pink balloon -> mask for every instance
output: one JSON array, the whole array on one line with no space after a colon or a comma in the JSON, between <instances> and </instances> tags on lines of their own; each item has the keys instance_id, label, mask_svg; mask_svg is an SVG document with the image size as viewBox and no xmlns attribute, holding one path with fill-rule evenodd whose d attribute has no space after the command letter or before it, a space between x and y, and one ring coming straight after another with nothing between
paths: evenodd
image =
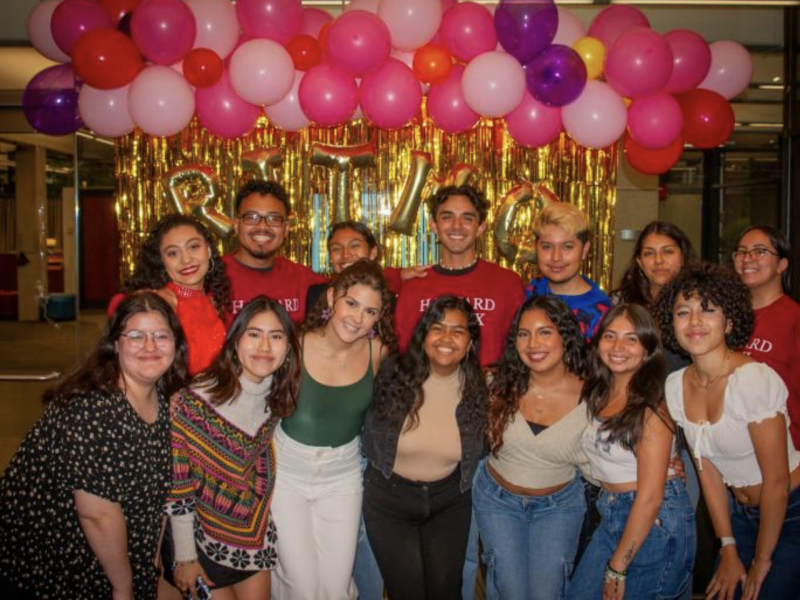
<instances>
[{"instance_id":1,"label":"pink balloon","mask_svg":"<svg viewBox=\"0 0 800 600\"><path fill-rule=\"evenodd\" d=\"M395 59L389 59L379 70L362 78L360 89L360 105L364 114L369 120L382 129L395 129L408 123L419 112L422 96L420 85L413 73L406 65Z\"/></svg>"},{"instance_id":2,"label":"pink balloon","mask_svg":"<svg viewBox=\"0 0 800 600\"><path fill-rule=\"evenodd\" d=\"M642 99L635 100L628 109L628 130L633 140L647 149L656 150L664 148L674 142L681 134L683 127L683 116L680 105L673 97L665 92L661 92Z\"/></svg>"},{"instance_id":3,"label":"pink balloon","mask_svg":"<svg viewBox=\"0 0 800 600\"><path fill-rule=\"evenodd\" d=\"M360 10L369 12L377 15L382 0L353 0L348 3L343 12L349 12L355 10Z\"/></svg>"},{"instance_id":4,"label":"pink balloon","mask_svg":"<svg viewBox=\"0 0 800 600\"><path fill-rule=\"evenodd\" d=\"M290 91L281 101L266 108L265 113L271 124L281 129L294 132L307 127L311 123L307 116L304 114L299 101L299 88L303 73L299 71L296 71L293 85Z\"/></svg>"},{"instance_id":5,"label":"pink balloon","mask_svg":"<svg viewBox=\"0 0 800 600\"><path fill-rule=\"evenodd\" d=\"M486 52L472 60L466 67L462 82L464 97L467 103L473 110L486 117L500 117L506 115L519 105L523 98L526 89L525 72L519 62L511 55L501 52Z\"/></svg>"},{"instance_id":6,"label":"pink balloon","mask_svg":"<svg viewBox=\"0 0 800 600\"><path fill-rule=\"evenodd\" d=\"M667 42L673 54L673 72L664 90L670 93L681 93L697 87L705 77L709 70L711 63L711 51L708 44L698 33L685 29L677 29L664 34L664 38Z\"/></svg>"},{"instance_id":7,"label":"pink balloon","mask_svg":"<svg viewBox=\"0 0 800 600\"><path fill-rule=\"evenodd\" d=\"M285 46L299 32L302 22L302 9L301 0L237 0L235 7L239 22L244 32L249 34L256 38L264 38L276 41Z\"/></svg>"},{"instance_id":8,"label":"pink balloon","mask_svg":"<svg viewBox=\"0 0 800 600\"><path fill-rule=\"evenodd\" d=\"M153 63L168 66L182 59L192 49L196 34L196 25L194 15L187 5L182 0L143 0L133 11L131 21L131 37L143 56Z\"/></svg>"},{"instance_id":9,"label":"pink balloon","mask_svg":"<svg viewBox=\"0 0 800 600\"><path fill-rule=\"evenodd\" d=\"M228 0L184 0L194 16L196 24L196 35L193 48L207 48L213 50L224 60L236 46L239 36L239 26L234 5Z\"/></svg>"},{"instance_id":10,"label":"pink balloon","mask_svg":"<svg viewBox=\"0 0 800 600\"><path fill-rule=\"evenodd\" d=\"M470 2L458 3L443 15L439 32L440 42L448 47L454 57L462 62L469 62L478 55L496 49L498 42L492 14L485 6Z\"/></svg>"},{"instance_id":11,"label":"pink balloon","mask_svg":"<svg viewBox=\"0 0 800 600\"><path fill-rule=\"evenodd\" d=\"M552 141L558 136L562 129L561 109L547 106L537 101L527 90L519 106L509 113L505 118L509 135L518 143L528 147L535 148L546 145Z\"/></svg>"},{"instance_id":12,"label":"pink balloon","mask_svg":"<svg viewBox=\"0 0 800 600\"><path fill-rule=\"evenodd\" d=\"M624 101L611 87L604 83L594 80L589 80L580 98L562 108L562 119L565 130L574 141L581 145L592 148L604 148L614 143L621 137L625 130L627 119L627 113Z\"/></svg>"},{"instance_id":13,"label":"pink balloon","mask_svg":"<svg viewBox=\"0 0 800 600\"><path fill-rule=\"evenodd\" d=\"M558 27L552 43L571 47L577 41L587 35L587 29L580 19L571 11L562 7L557 7L558 15Z\"/></svg>"},{"instance_id":14,"label":"pink balloon","mask_svg":"<svg viewBox=\"0 0 800 600\"><path fill-rule=\"evenodd\" d=\"M51 28L51 21L53 13L62 0L46 0L36 4L29 14L27 22L27 29L28 37L34 47L39 53L53 61L65 63L70 61L70 57L61 50L55 42Z\"/></svg>"},{"instance_id":15,"label":"pink balloon","mask_svg":"<svg viewBox=\"0 0 800 600\"><path fill-rule=\"evenodd\" d=\"M354 113L358 104L359 91L354 79L328 64L322 64L314 67L303 76L299 89L299 100L304 113L310 120L319 125L328 127L338 125L348 120Z\"/></svg>"},{"instance_id":16,"label":"pink balloon","mask_svg":"<svg viewBox=\"0 0 800 600\"><path fill-rule=\"evenodd\" d=\"M113 29L113 24L111 18L102 6L90 0L64 0L53 9L50 23L51 31L54 42L62 52L71 55L73 45L82 34L92 29L104 27Z\"/></svg>"},{"instance_id":17,"label":"pink balloon","mask_svg":"<svg viewBox=\"0 0 800 600\"><path fill-rule=\"evenodd\" d=\"M450 133L459 133L469 130L478 122L480 115L469 107L464 98L462 87L462 80L465 68L462 64L454 65L449 77L444 83L431 86L427 101L427 110L434 123L438 128Z\"/></svg>"},{"instance_id":18,"label":"pink balloon","mask_svg":"<svg viewBox=\"0 0 800 600\"><path fill-rule=\"evenodd\" d=\"M130 85L108 90L103 90L84 84L81 88L78 101L79 112L86 126L97 134L110 137L119 137L130 133L136 126L129 112L128 99Z\"/></svg>"},{"instance_id":19,"label":"pink balloon","mask_svg":"<svg viewBox=\"0 0 800 600\"><path fill-rule=\"evenodd\" d=\"M217 83L207 88L198 88L195 93L197 116L204 127L212 134L225 139L234 139L247 134L253 129L261 111L260 107L247 102L237 95L231 84L229 73L226 71Z\"/></svg>"},{"instance_id":20,"label":"pink balloon","mask_svg":"<svg viewBox=\"0 0 800 600\"><path fill-rule=\"evenodd\" d=\"M442 20L442 8L440 3L433 0L381 0L378 14L388 27L391 34L391 44L396 49L408 52L415 50L429 42L436 35Z\"/></svg>"},{"instance_id":21,"label":"pink balloon","mask_svg":"<svg viewBox=\"0 0 800 600\"><path fill-rule=\"evenodd\" d=\"M300 34L309 35L317 39L319 38L319 32L323 25L332 21L333 19L332 15L323 9L315 8L302 8L302 19L301 23Z\"/></svg>"},{"instance_id":22,"label":"pink balloon","mask_svg":"<svg viewBox=\"0 0 800 600\"><path fill-rule=\"evenodd\" d=\"M711 63L708 73L698 87L714 91L729 100L738 95L748 87L752 78L753 66L752 59L748 51L738 42L724 40L715 42L710 45L711 55Z\"/></svg>"},{"instance_id":23,"label":"pink balloon","mask_svg":"<svg viewBox=\"0 0 800 600\"><path fill-rule=\"evenodd\" d=\"M142 70L130 86L128 98L130 115L137 126L149 135L160 136L169 136L179 133L188 125L194 115L195 105L194 91L182 76L167 66L153 65Z\"/></svg>"},{"instance_id":24,"label":"pink balloon","mask_svg":"<svg viewBox=\"0 0 800 600\"><path fill-rule=\"evenodd\" d=\"M328 30L326 40L326 49L331 62L344 72L355 77L361 77L376 70L383 65L389 56L391 49L389 30L382 20L376 15L365 11L356 10L342 14L333 22Z\"/></svg>"},{"instance_id":25,"label":"pink balloon","mask_svg":"<svg viewBox=\"0 0 800 600\"><path fill-rule=\"evenodd\" d=\"M294 80L295 68L291 57L286 49L275 41L266 39L255 39L244 43L235 50L231 56L229 66L229 72L231 84L238 95L251 104L270 105L279 101L288 93Z\"/></svg>"},{"instance_id":26,"label":"pink balloon","mask_svg":"<svg viewBox=\"0 0 800 600\"><path fill-rule=\"evenodd\" d=\"M624 97L639 98L647 96L664 89L670 78L673 67L673 56L669 46L662 36L650 29L644 28L636 28L623 33L608 50L605 61L605 74L608 84Z\"/></svg>"},{"instance_id":27,"label":"pink balloon","mask_svg":"<svg viewBox=\"0 0 800 600\"><path fill-rule=\"evenodd\" d=\"M631 6L621 5L614 5L606 8L599 12L590 25L588 35L601 40L606 48L610 48L620 35L631 29L639 27L650 28L650 24L646 16L638 9Z\"/></svg>"}]
</instances>

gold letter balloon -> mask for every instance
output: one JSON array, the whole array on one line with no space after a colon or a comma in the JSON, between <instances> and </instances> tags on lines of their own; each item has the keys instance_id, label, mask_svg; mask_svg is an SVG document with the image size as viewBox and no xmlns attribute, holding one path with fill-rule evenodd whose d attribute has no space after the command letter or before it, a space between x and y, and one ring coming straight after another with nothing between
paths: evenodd
<instances>
[{"instance_id":1,"label":"gold letter balloon","mask_svg":"<svg viewBox=\"0 0 800 600\"><path fill-rule=\"evenodd\" d=\"M559 202L559 198L547 187L540 183L532 184L526 181L511 188L504 197L497 212L495 220L495 242L499 253L511 262L532 262L535 257L534 245L529 236L514 235L515 228L521 208L527 205L532 208L534 214L538 214L548 203Z\"/></svg>"},{"instance_id":2,"label":"gold letter balloon","mask_svg":"<svg viewBox=\"0 0 800 600\"><path fill-rule=\"evenodd\" d=\"M234 223L232 219L218 210L217 205L220 198L217 176L211 168L206 166L193 164L179 167L170 170L163 176L161 181L164 194L175 211L182 214L193 215L211 229L216 235L222 239L226 238L233 230Z\"/></svg>"}]
</instances>

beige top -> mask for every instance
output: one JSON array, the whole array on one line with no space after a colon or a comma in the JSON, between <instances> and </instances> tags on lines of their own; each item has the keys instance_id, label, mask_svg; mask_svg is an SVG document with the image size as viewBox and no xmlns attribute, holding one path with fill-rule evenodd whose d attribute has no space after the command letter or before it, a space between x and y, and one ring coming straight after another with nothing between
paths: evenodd
<instances>
[{"instance_id":1,"label":"beige top","mask_svg":"<svg viewBox=\"0 0 800 600\"><path fill-rule=\"evenodd\" d=\"M503 434L503 443L496 456L490 454L489 463L496 472L507 481L515 485L535 489L553 487L572 481L576 474L576 468L580 468L586 475L590 475L588 461L581 445L581 436L588 423L588 416L585 404L580 403L569 413L537 435L532 432L522 413L518 411L513 417Z\"/></svg>"},{"instance_id":2,"label":"beige top","mask_svg":"<svg viewBox=\"0 0 800 600\"><path fill-rule=\"evenodd\" d=\"M456 469L461 459L462 448L459 429L456 418L456 410L461 398L461 373L458 369L453 375L444 378L433 374L423 383L424 401L418 413L419 421L417 427L409 431L405 429L408 423L408 416L399 437L393 472L404 478L414 481L437 481L445 478Z\"/></svg>"}]
</instances>

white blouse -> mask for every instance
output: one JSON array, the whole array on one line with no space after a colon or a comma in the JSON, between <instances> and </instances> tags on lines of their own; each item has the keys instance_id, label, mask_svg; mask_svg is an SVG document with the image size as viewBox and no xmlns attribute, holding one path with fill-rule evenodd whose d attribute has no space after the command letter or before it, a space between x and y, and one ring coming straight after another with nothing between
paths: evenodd
<instances>
[{"instance_id":1,"label":"white blouse","mask_svg":"<svg viewBox=\"0 0 800 600\"><path fill-rule=\"evenodd\" d=\"M696 460L707 459L717 468L726 484L735 487L741 487L762 484L762 477L748 429L748 423L758 423L782 413L786 421L787 433L787 449L790 473L800 464L800 454L794 447L788 432L788 421L786 404L788 391L780 376L765 364L753 362L740 366L729 375L724 394L723 413L719 420L713 423L706 421L695 423L688 420L684 412L683 383L685 368L670 374L666 383L666 394L669 411L676 423L684 429L688 443Z\"/></svg>"}]
</instances>

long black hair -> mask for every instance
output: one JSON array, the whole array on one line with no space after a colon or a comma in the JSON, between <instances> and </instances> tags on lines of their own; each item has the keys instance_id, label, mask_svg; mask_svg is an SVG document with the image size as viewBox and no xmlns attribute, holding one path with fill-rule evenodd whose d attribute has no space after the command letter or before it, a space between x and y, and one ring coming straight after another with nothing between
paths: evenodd
<instances>
[{"instance_id":1,"label":"long black hair","mask_svg":"<svg viewBox=\"0 0 800 600\"><path fill-rule=\"evenodd\" d=\"M620 304L612 309L604 316L592 341L589 372L584 384L582 396L591 417L596 418L608 404L613 386L614 374L599 357L598 347L608 327L618 317L626 317L634 327L637 338L645 351L643 362L631 378L627 391L627 402L623 410L604 421L600 429L608 433L608 442L621 444L625 448L634 452L643 434L645 422L651 412L659 418L674 432L674 427L666 412L664 390L666 375L664 355L656 322L646 308L635 304Z\"/></svg>"}]
</instances>

